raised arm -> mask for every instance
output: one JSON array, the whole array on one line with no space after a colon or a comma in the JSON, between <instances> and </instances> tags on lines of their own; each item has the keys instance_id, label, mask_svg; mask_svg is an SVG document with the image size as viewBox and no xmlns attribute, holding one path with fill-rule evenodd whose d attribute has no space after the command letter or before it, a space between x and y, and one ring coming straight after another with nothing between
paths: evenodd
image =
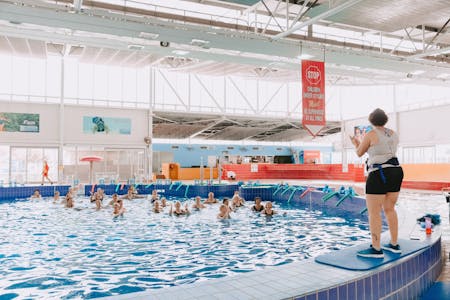
<instances>
[{"instance_id":1,"label":"raised arm","mask_svg":"<svg viewBox=\"0 0 450 300\"><path fill-rule=\"evenodd\" d=\"M358 156L359 157L363 156L367 151L369 148L371 144L371 139L374 132L372 131L365 135L361 143L354 137L350 137L352 143L355 147L356 149L356 153Z\"/></svg>"}]
</instances>

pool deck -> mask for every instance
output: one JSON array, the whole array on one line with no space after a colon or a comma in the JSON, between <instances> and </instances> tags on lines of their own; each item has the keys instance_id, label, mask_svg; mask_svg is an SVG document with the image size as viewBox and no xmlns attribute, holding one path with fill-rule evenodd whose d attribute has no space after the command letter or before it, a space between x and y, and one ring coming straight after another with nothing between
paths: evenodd
<instances>
[{"instance_id":1,"label":"pool deck","mask_svg":"<svg viewBox=\"0 0 450 300\"><path fill-rule=\"evenodd\" d=\"M164 300L168 299L191 300L196 299L203 300L219 300L274 299L287 299L291 298L295 295L300 295L320 289L336 285L344 279L351 280L370 272L358 272L339 269L315 263L309 260L295 263L291 263L282 267L272 267L246 274L230 277L225 277L218 279L200 282L184 286L180 286L159 290L129 294L105 298L106 299L151 299Z\"/></svg>"},{"instance_id":2,"label":"pool deck","mask_svg":"<svg viewBox=\"0 0 450 300\"><path fill-rule=\"evenodd\" d=\"M277 267L268 267L264 269L240 275L198 282L192 284L109 297L104 298L113 300L138 299L176 299L180 300L223 299L231 300L236 299L242 300L249 299L294 299L299 296L354 280L368 275L374 271L350 271L316 263L312 258L304 261L297 262ZM450 246L449 222L448 217L448 207L443 196L441 202L430 205L422 201L406 201L408 193L415 193L415 191L405 191L399 202L399 238L409 239L413 236L418 236L423 240L427 240L423 230L416 223L415 219L427 212L434 213L440 213L442 217L442 225L437 228L432 237L434 239L442 234L442 240L444 245ZM446 272L444 279L450 280L450 267L447 263ZM376 270L382 270L390 267L392 263L380 267ZM294 184L305 184L304 181L287 182ZM435 194L437 193L420 191L420 194ZM348 293L339 288L336 293ZM310 185L320 184L317 182L309 182Z\"/></svg>"}]
</instances>

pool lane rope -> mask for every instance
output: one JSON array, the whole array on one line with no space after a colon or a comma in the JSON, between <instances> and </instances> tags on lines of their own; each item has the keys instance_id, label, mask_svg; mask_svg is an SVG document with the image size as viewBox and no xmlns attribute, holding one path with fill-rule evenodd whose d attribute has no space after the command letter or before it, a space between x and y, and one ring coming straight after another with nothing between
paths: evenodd
<instances>
[{"instance_id":1,"label":"pool lane rope","mask_svg":"<svg viewBox=\"0 0 450 300\"><path fill-rule=\"evenodd\" d=\"M283 185L278 185L275 191L274 190L273 196L280 190L283 188Z\"/></svg>"},{"instance_id":2,"label":"pool lane rope","mask_svg":"<svg viewBox=\"0 0 450 300\"><path fill-rule=\"evenodd\" d=\"M179 182L172 182L169 187L169 190L172 190L173 186L177 185L181 185L183 183Z\"/></svg>"},{"instance_id":3,"label":"pool lane rope","mask_svg":"<svg viewBox=\"0 0 450 300\"><path fill-rule=\"evenodd\" d=\"M355 193L352 187L349 187L348 192L347 190L341 198L340 198L336 204L336 207L338 207L345 199L350 198L350 199L354 197L355 195Z\"/></svg>"},{"instance_id":4,"label":"pool lane rope","mask_svg":"<svg viewBox=\"0 0 450 300\"><path fill-rule=\"evenodd\" d=\"M330 192L322 197L322 201L325 202L329 200L335 196L339 195L341 193L337 192L332 192L334 191Z\"/></svg>"},{"instance_id":5,"label":"pool lane rope","mask_svg":"<svg viewBox=\"0 0 450 300\"><path fill-rule=\"evenodd\" d=\"M289 190L293 188L295 189L295 187L289 186L288 186L281 192L280 196L281 196L287 192Z\"/></svg>"},{"instance_id":6,"label":"pool lane rope","mask_svg":"<svg viewBox=\"0 0 450 300\"><path fill-rule=\"evenodd\" d=\"M287 201L287 203L291 203L290 202L297 191L303 191L303 189L301 188L294 188L292 192Z\"/></svg>"},{"instance_id":7,"label":"pool lane rope","mask_svg":"<svg viewBox=\"0 0 450 300\"><path fill-rule=\"evenodd\" d=\"M307 187L309 188L306 188L300 196L300 198L302 198L308 194L315 190L315 188L311 187Z\"/></svg>"},{"instance_id":8,"label":"pool lane rope","mask_svg":"<svg viewBox=\"0 0 450 300\"><path fill-rule=\"evenodd\" d=\"M189 189L190 185L186 185L186 188L184 196L185 198L189 198L187 196Z\"/></svg>"},{"instance_id":9,"label":"pool lane rope","mask_svg":"<svg viewBox=\"0 0 450 300\"><path fill-rule=\"evenodd\" d=\"M178 184L180 185L174 190L177 191L183 186L185 185L181 183L182 184Z\"/></svg>"},{"instance_id":10,"label":"pool lane rope","mask_svg":"<svg viewBox=\"0 0 450 300\"><path fill-rule=\"evenodd\" d=\"M344 194L338 201L335 206L338 207L344 200L348 198L352 198L351 193L348 192Z\"/></svg>"}]
</instances>

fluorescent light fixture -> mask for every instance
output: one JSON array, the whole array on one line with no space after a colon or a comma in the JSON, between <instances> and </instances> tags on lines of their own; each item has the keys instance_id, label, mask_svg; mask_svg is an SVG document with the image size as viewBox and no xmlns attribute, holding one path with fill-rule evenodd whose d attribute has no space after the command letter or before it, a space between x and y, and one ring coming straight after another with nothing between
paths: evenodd
<instances>
[{"instance_id":1,"label":"fluorescent light fixture","mask_svg":"<svg viewBox=\"0 0 450 300\"><path fill-rule=\"evenodd\" d=\"M267 65L271 66L284 66L287 64L284 62L272 62Z\"/></svg>"},{"instance_id":2,"label":"fluorescent light fixture","mask_svg":"<svg viewBox=\"0 0 450 300\"><path fill-rule=\"evenodd\" d=\"M442 73L436 76L436 77L440 79L450 79L450 73Z\"/></svg>"},{"instance_id":3,"label":"fluorescent light fixture","mask_svg":"<svg viewBox=\"0 0 450 300\"><path fill-rule=\"evenodd\" d=\"M414 75L419 75L425 73L425 71L423 70L417 70L410 72L410 73Z\"/></svg>"},{"instance_id":4,"label":"fluorescent light fixture","mask_svg":"<svg viewBox=\"0 0 450 300\"><path fill-rule=\"evenodd\" d=\"M184 50L174 50L171 52L177 55L181 55L181 56L189 54L191 52Z\"/></svg>"},{"instance_id":5,"label":"fluorescent light fixture","mask_svg":"<svg viewBox=\"0 0 450 300\"><path fill-rule=\"evenodd\" d=\"M297 58L303 60L312 58L315 56L308 54L300 54L302 55L298 55Z\"/></svg>"},{"instance_id":6,"label":"fluorescent light fixture","mask_svg":"<svg viewBox=\"0 0 450 300\"><path fill-rule=\"evenodd\" d=\"M159 34L146 32L140 32L139 35L139 37L149 39L153 39L153 40L158 38L159 36Z\"/></svg>"},{"instance_id":7,"label":"fluorescent light fixture","mask_svg":"<svg viewBox=\"0 0 450 300\"><path fill-rule=\"evenodd\" d=\"M208 48L210 42L205 40L196 39L192 39L190 44L194 46L196 46L204 48Z\"/></svg>"},{"instance_id":8,"label":"fluorescent light fixture","mask_svg":"<svg viewBox=\"0 0 450 300\"><path fill-rule=\"evenodd\" d=\"M144 46L142 45L130 44L129 46L128 44L128 49L133 50L143 50L144 48Z\"/></svg>"}]
</instances>

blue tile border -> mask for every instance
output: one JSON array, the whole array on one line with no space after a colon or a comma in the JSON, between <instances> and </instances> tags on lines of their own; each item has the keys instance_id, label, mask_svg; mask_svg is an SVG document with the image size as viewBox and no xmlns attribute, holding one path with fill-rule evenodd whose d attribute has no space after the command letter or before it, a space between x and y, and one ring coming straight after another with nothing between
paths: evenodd
<instances>
[{"instance_id":1,"label":"blue tile border","mask_svg":"<svg viewBox=\"0 0 450 300\"><path fill-rule=\"evenodd\" d=\"M37 185L35 186L27 186L5 187L0 187L0 203L7 202L15 201L17 199L28 199L33 193L37 188L43 197L52 197L57 189L62 195L66 195L70 187L69 185L54 185L46 186Z\"/></svg>"}]
</instances>

